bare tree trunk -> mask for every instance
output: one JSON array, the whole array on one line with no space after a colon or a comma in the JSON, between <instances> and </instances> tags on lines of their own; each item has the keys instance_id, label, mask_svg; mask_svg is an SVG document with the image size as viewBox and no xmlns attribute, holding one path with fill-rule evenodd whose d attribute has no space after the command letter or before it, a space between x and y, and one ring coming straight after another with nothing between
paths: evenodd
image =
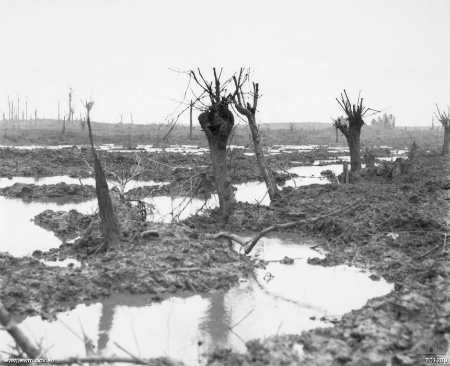
<instances>
[{"instance_id":1,"label":"bare tree trunk","mask_svg":"<svg viewBox=\"0 0 450 366\"><path fill-rule=\"evenodd\" d=\"M444 141L442 149L442 154L444 155L448 155L450 152L450 125L448 126L444 126Z\"/></svg>"},{"instance_id":2,"label":"bare tree trunk","mask_svg":"<svg viewBox=\"0 0 450 366\"><path fill-rule=\"evenodd\" d=\"M190 108L190 130L189 139L192 140L192 136L193 122L192 116L193 108L193 103L191 99Z\"/></svg>"},{"instance_id":3,"label":"bare tree trunk","mask_svg":"<svg viewBox=\"0 0 450 366\"><path fill-rule=\"evenodd\" d=\"M69 87L68 100L68 106L69 110L68 115L68 121L71 121L72 104L72 95L73 91L71 87Z\"/></svg>"},{"instance_id":4,"label":"bare tree trunk","mask_svg":"<svg viewBox=\"0 0 450 366\"><path fill-rule=\"evenodd\" d=\"M352 105L349 100L346 90L344 88L344 94L341 93L341 102L336 98L338 103L347 116L346 118L340 117L333 121L336 128L340 130L347 140L350 152L351 169L352 173L361 169L360 139L361 129L364 124L363 118L367 112L374 109L363 106L363 98L358 97L357 103Z\"/></svg>"},{"instance_id":5,"label":"bare tree trunk","mask_svg":"<svg viewBox=\"0 0 450 366\"><path fill-rule=\"evenodd\" d=\"M361 170L361 157L360 150L361 152L360 143L360 138L361 128L357 126L351 126L349 129L348 135L346 135L347 140L350 152L351 170L352 172L356 171Z\"/></svg>"},{"instance_id":6,"label":"bare tree trunk","mask_svg":"<svg viewBox=\"0 0 450 366\"><path fill-rule=\"evenodd\" d=\"M242 91L236 78L234 78L238 100L238 104L235 104L237 111L246 117L251 133L257 162L266 185L271 201L281 198L281 194L279 190L270 167L266 160L260 144L260 137L255 117L256 113L257 103L259 96L259 86L257 83L253 83L253 107L248 102L245 108L243 105L244 99Z\"/></svg>"},{"instance_id":7,"label":"bare tree trunk","mask_svg":"<svg viewBox=\"0 0 450 366\"><path fill-rule=\"evenodd\" d=\"M102 166L98 158L94 145L89 114L89 111L93 103L92 104L86 103L87 111L87 122L91 147L92 155L94 159L94 167L96 186L96 192L98 201L100 221L100 229L105 242L103 247L104 251L108 251L111 246L118 246L120 241L120 226L116 217L109 193L109 190Z\"/></svg>"},{"instance_id":8,"label":"bare tree trunk","mask_svg":"<svg viewBox=\"0 0 450 366\"><path fill-rule=\"evenodd\" d=\"M349 181L349 177L348 162L344 162L343 165L343 172L342 183L346 184L350 183Z\"/></svg>"},{"instance_id":9,"label":"bare tree trunk","mask_svg":"<svg viewBox=\"0 0 450 366\"><path fill-rule=\"evenodd\" d=\"M226 99L212 105L209 110L201 114L198 118L200 124L208 139L216 186L219 198L220 210L226 220L232 213L235 200L234 195L233 188L231 184L231 178L229 177L226 156L226 151L228 138L231 133L234 122L234 115L229 111Z\"/></svg>"},{"instance_id":10,"label":"bare tree trunk","mask_svg":"<svg viewBox=\"0 0 450 366\"><path fill-rule=\"evenodd\" d=\"M61 140L64 141L65 141L66 135L65 128L66 130L65 117L64 115L63 121L61 133Z\"/></svg>"},{"instance_id":11,"label":"bare tree trunk","mask_svg":"<svg viewBox=\"0 0 450 366\"><path fill-rule=\"evenodd\" d=\"M255 152L255 156L259 167L267 188L269 196L272 201L280 198L281 195L275 180L273 176L272 171L269 165L266 160L260 144L260 137L258 128L256 124L255 115L246 113L246 115L250 129ZM237 105L236 107L240 114L243 108Z\"/></svg>"}]
</instances>

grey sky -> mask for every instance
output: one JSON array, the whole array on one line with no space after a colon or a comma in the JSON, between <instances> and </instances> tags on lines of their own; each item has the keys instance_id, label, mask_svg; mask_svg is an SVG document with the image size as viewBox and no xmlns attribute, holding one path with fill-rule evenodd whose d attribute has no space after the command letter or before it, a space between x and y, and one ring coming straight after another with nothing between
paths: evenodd
<instances>
[{"instance_id":1,"label":"grey sky","mask_svg":"<svg viewBox=\"0 0 450 366\"><path fill-rule=\"evenodd\" d=\"M96 102L93 112L94 120L118 122L120 112L124 111L124 122L128 122L132 110L135 123L162 121L172 112L183 95L188 79L185 75L172 72L169 68L188 70L199 66L209 74L212 66L222 67L230 74L241 66L252 67L253 80L259 82L263 96L258 107L260 122L325 121L341 113L335 99L345 87L352 98L356 98L360 88L367 106L395 114L398 125L428 125L437 103L443 106L450 104L450 20L450 1L403 1L325 0L303 1L234 1L188 0L132 1L0 0L0 110L7 110L7 96L23 101L27 96L30 107L38 106L38 117L57 117L57 100L61 101L62 111L67 110L66 96L69 85L74 89L76 105L75 117L81 112L80 99L92 95ZM187 114L180 120L188 122Z\"/></svg>"}]
</instances>

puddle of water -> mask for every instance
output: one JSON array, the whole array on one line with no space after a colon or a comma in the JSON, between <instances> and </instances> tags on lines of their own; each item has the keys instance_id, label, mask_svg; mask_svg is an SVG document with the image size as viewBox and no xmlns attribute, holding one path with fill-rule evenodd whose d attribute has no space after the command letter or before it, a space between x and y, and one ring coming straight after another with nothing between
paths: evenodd
<instances>
[{"instance_id":1,"label":"puddle of water","mask_svg":"<svg viewBox=\"0 0 450 366\"><path fill-rule=\"evenodd\" d=\"M218 195L212 195L208 200L196 198L191 199L183 197L176 197L172 198L168 196L161 196L144 198L144 201L155 206L152 216L150 220L154 222L161 222L170 223L174 219L182 220L190 216L205 210L214 208L219 205Z\"/></svg>"},{"instance_id":2,"label":"puddle of water","mask_svg":"<svg viewBox=\"0 0 450 366\"><path fill-rule=\"evenodd\" d=\"M267 192L267 188L264 182L251 181L251 182L244 183L233 186L237 189L235 195L236 200L240 202L245 202L253 204L259 203L263 205L270 205L270 198Z\"/></svg>"},{"instance_id":3,"label":"puddle of water","mask_svg":"<svg viewBox=\"0 0 450 366\"><path fill-rule=\"evenodd\" d=\"M293 265L283 265L279 263L269 263L266 270L258 270L256 280L243 281L237 286L224 293L218 293L171 297L159 303L151 303L150 296L136 295L116 295L97 303L78 305L74 310L58 315L58 322L47 322L38 317L28 317L18 326L33 339L43 339L43 348L50 348L49 355L52 359L85 354L84 345L65 325L82 338L81 323L87 336L92 339L97 349L106 355L125 355L114 345L114 341L129 351L141 357L152 357L167 356L182 360L188 365L199 365L203 360L201 355L217 346L229 347L238 352L245 351L245 342L255 338L263 338L276 334L298 334L305 330L329 325L310 317L337 316L363 305L371 297L385 295L393 288L383 280L375 282L370 280L367 273L345 266L330 268L307 265L307 257L319 255L305 245L300 245L286 236L283 240L274 238L263 238L255 249L255 256L268 260L278 260L288 256L296 259ZM0 345L12 344L6 332L0 332ZM263 279L269 271L273 277L268 283Z\"/></svg>"},{"instance_id":4,"label":"puddle of water","mask_svg":"<svg viewBox=\"0 0 450 366\"><path fill-rule=\"evenodd\" d=\"M47 209L68 211L72 209L76 209L83 213L91 213L95 211L97 204L96 200L92 200L84 202L78 203L35 202L27 203L20 199L13 199L0 196L0 251L9 253L14 256L20 256L29 255L36 250L48 250L52 248L58 248L61 244L61 240L56 237L53 233L38 226L30 221L36 215Z\"/></svg>"},{"instance_id":5,"label":"puddle of water","mask_svg":"<svg viewBox=\"0 0 450 366\"><path fill-rule=\"evenodd\" d=\"M320 174L323 171L328 170L332 170L338 176L343 170L343 164L330 164L332 165L316 166L306 166L294 167L288 170L288 172L297 174L300 177L286 181L285 186L288 187L303 186L311 184L328 184L329 182L325 177Z\"/></svg>"},{"instance_id":6,"label":"puddle of water","mask_svg":"<svg viewBox=\"0 0 450 366\"><path fill-rule=\"evenodd\" d=\"M316 149L320 146L318 145L275 145L271 148L281 151L291 150L294 151L308 151Z\"/></svg>"},{"instance_id":7,"label":"puddle of water","mask_svg":"<svg viewBox=\"0 0 450 366\"><path fill-rule=\"evenodd\" d=\"M55 267L68 267L69 265L73 265L73 267L81 267L81 262L78 261L78 260L71 258L66 258L65 260L59 261L51 261L39 260L43 263L48 266Z\"/></svg>"},{"instance_id":8,"label":"puddle of water","mask_svg":"<svg viewBox=\"0 0 450 366\"><path fill-rule=\"evenodd\" d=\"M287 265L276 262L269 263L266 270L256 270L259 281L267 291L284 299L294 301L306 307L319 309L329 316L340 316L353 309L362 307L369 298L385 295L393 288L384 281L373 281L358 268L341 265L334 267L327 267L308 265L306 261L308 257L317 257L321 258L325 257L306 246L300 246L293 241L289 241L272 238L263 238L255 249L255 257L268 261L279 260L287 256L291 258L300 258L291 265ZM275 276L268 283L262 279L270 273ZM311 241L311 245L318 244Z\"/></svg>"},{"instance_id":9,"label":"puddle of water","mask_svg":"<svg viewBox=\"0 0 450 366\"><path fill-rule=\"evenodd\" d=\"M328 150L328 152L334 152L332 153L339 152L349 152L349 148L347 147L330 147Z\"/></svg>"},{"instance_id":10,"label":"puddle of water","mask_svg":"<svg viewBox=\"0 0 450 366\"><path fill-rule=\"evenodd\" d=\"M16 146L0 145L0 148L12 148L22 150L27 150L40 149L44 148L47 149L56 150L68 148L71 148L75 145L56 145L52 146L32 145Z\"/></svg>"}]
</instances>

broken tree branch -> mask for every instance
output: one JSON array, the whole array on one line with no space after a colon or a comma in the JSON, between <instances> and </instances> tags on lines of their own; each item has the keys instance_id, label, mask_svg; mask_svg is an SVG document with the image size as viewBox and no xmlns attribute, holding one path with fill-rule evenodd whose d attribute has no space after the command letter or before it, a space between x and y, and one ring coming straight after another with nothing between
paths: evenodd
<instances>
[{"instance_id":1,"label":"broken tree branch","mask_svg":"<svg viewBox=\"0 0 450 366\"><path fill-rule=\"evenodd\" d=\"M343 208L324 215L321 215L311 219L304 219L286 223L282 224L276 224L269 227L261 231L255 236L251 240L246 240L238 235L226 232L220 232L212 237L215 239L218 239L223 237L229 239L238 243L244 247L245 254L249 254L260 239L267 234L272 231L276 231L280 229L284 229L310 223L315 222L324 218L338 214L351 209L355 209L361 205L361 201L352 204L344 207Z\"/></svg>"},{"instance_id":2,"label":"broken tree branch","mask_svg":"<svg viewBox=\"0 0 450 366\"><path fill-rule=\"evenodd\" d=\"M92 356L90 357L73 357L65 359L60 359L52 360L52 365L66 365L88 363L124 363L141 364L149 366L155 366L163 364L168 366L172 366L181 365L181 363L174 361L165 358L163 362L161 359L151 360L138 360L133 358L121 357L108 357Z\"/></svg>"},{"instance_id":3,"label":"broken tree branch","mask_svg":"<svg viewBox=\"0 0 450 366\"><path fill-rule=\"evenodd\" d=\"M17 326L11 315L9 313L0 301L0 323L12 337L18 346L29 358L34 359L38 357L41 353L37 347L33 345L21 330Z\"/></svg>"}]
</instances>

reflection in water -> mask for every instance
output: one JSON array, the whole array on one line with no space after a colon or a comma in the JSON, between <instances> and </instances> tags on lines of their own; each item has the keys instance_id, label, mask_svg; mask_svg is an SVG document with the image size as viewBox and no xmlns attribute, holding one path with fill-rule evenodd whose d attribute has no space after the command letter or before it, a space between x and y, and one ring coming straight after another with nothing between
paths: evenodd
<instances>
[{"instance_id":1,"label":"reflection in water","mask_svg":"<svg viewBox=\"0 0 450 366\"><path fill-rule=\"evenodd\" d=\"M117 297L111 297L102 301L102 311L101 316L99 322L99 328L97 345L97 349L101 354L105 350L109 340L109 334L111 330L113 325L114 315L115 308L118 302Z\"/></svg>"},{"instance_id":2,"label":"reflection in water","mask_svg":"<svg viewBox=\"0 0 450 366\"><path fill-rule=\"evenodd\" d=\"M204 316L203 321L200 325L200 329L204 332L204 337L209 338L202 341L208 345L213 345L218 347L227 345L228 341L228 335L231 325L230 311L225 302L225 293L215 293L208 296L210 303Z\"/></svg>"},{"instance_id":3,"label":"reflection in water","mask_svg":"<svg viewBox=\"0 0 450 366\"><path fill-rule=\"evenodd\" d=\"M257 338L265 338L277 334L298 334L305 330L329 325L311 318L318 319L323 316L340 316L353 309L361 307L370 298L387 294L393 287L384 281L371 281L367 274L356 268L341 266L326 268L307 264L307 258L319 255L289 236L283 236L283 240L275 238L263 238L255 249L255 257L269 261L265 270L257 270L256 277L244 280L225 293L211 293L170 297L159 303L152 303L150 295L115 295L98 303L79 305L72 311L57 315L76 334L81 335L80 322L85 332L104 355L125 355L114 343L141 357L152 357L167 356L182 360L188 365L198 365L204 353L211 351L217 346L229 347L238 352L246 351L245 342ZM20 326L28 335L33 334L33 340L44 337L46 346L54 345L49 353L54 357L84 355L84 347L79 339L60 322L46 322L37 317L31 317L24 320ZM0 331L0 345L10 344L9 334ZM275 261L286 257L297 258L292 265L284 265ZM272 274L272 279L267 282L267 273Z\"/></svg>"},{"instance_id":4,"label":"reflection in water","mask_svg":"<svg viewBox=\"0 0 450 366\"><path fill-rule=\"evenodd\" d=\"M181 220L185 219L189 216L205 212L205 210L214 208L218 206L218 196L214 194L209 197L211 198L204 199L185 197L178 197L160 196L144 198L144 201L153 205L154 207L153 214L149 219L154 222L164 222L169 223L173 221Z\"/></svg>"}]
</instances>

